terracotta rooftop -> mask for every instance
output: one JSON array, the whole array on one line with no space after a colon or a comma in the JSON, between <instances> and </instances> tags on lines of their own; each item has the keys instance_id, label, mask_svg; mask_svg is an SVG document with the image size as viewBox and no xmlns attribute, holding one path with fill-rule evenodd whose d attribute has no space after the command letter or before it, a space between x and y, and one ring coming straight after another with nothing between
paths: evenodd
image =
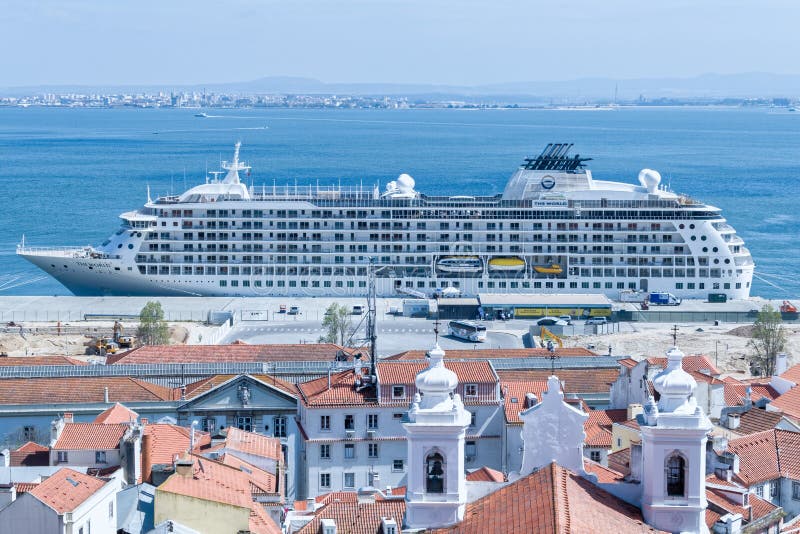
<instances>
[{"instance_id":1,"label":"terracotta rooftop","mask_svg":"<svg viewBox=\"0 0 800 534\"><path fill-rule=\"evenodd\" d=\"M10 466L49 466L49 448L45 446L29 441L18 448L10 452Z\"/></svg>"},{"instance_id":2,"label":"terracotta rooftop","mask_svg":"<svg viewBox=\"0 0 800 534\"><path fill-rule=\"evenodd\" d=\"M770 403L770 407L781 411L788 416L796 420L800 420L800 386L796 386L794 387L778 397Z\"/></svg>"},{"instance_id":3,"label":"terracotta rooftop","mask_svg":"<svg viewBox=\"0 0 800 534\"><path fill-rule=\"evenodd\" d=\"M191 429L175 425L155 423L145 425L143 432L150 444L149 451L151 465L166 464L172 464L176 455L180 456L189 450L191 439ZM209 433L195 430L195 446L199 448L210 444L211 440Z\"/></svg>"},{"instance_id":4,"label":"terracotta rooftop","mask_svg":"<svg viewBox=\"0 0 800 534\"><path fill-rule=\"evenodd\" d=\"M28 492L31 495L61 515L73 511L105 485L106 481L63 467Z\"/></svg>"},{"instance_id":5,"label":"terracotta rooftop","mask_svg":"<svg viewBox=\"0 0 800 534\"><path fill-rule=\"evenodd\" d=\"M241 430L233 426L227 428L227 433L225 441L225 448L229 450L271 459L279 461L282 457L281 443L279 439Z\"/></svg>"},{"instance_id":6,"label":"terracotta rooftop","mask_svg":"<svg viewBox=\"0 0 800 534\"><path fill-rule=\"evenodd\" d=\"M115 403L115 404L98 415L93 422L97 424L120 424L138 420L138 414L119 403Z\"/></svg>"},{"instance_id":7,"label":"terracotta rooftop","mask_svg":"<svg viewBox=\"0 0 800 534\"><path fill-rule=\"evenodd\" d=\"M127 377L83 377L79 378L18 378L0 379L0 405L60 404L105 403L104 390L108 387L108 396L111 402L155 402L173 399L173 391L168 388L138 379Z\"/></svg>"},{"instance_id":8,"label":"terracotta rooftop","mask_svg":"<svg viewBox=\"0 0 800 534\"><path fill-rule=\"evenodd\" d=\"M509 534L527 534L535 532L544 532L561 534L591 532L657 532L642 521L641 511L596 486L589 481L553 463L468 505L462 522L452 527L431 531L437 533L484 534L491 532Z\"/></svg>"},{"instance_id":9,"label":"terracotta rooftop","mask_svg":"<svg viewBox=\"0 0 800 534\"><path fill-rule=\"evenodd\" d=\"M522 425L522 421L519 415L520 412L526 409L526 393L533 393L537 398L537 402L541 402L543 398L543 394L548 388L546 379L544 380L513 380L511 381L501 380L501 390L503 397L506 422L510 424L515 424Z\"/></svg>"},{"instance_id":10,"label":"terracotta rooftop","mask_svg":"<svg viewBox=\"0 0 800 534\"><path fill-rule=\"evenodd\" d=\"M581 395L591 393L601 393L608 394L611 386L619 376L619 370L606 368L574 369L562 369L556 368L556 374L563 384L565 393ZM528 369L524 370L498 370L497 375L504 381L516 380L545 381L553 373L548 369ZM561 361L561 365L567 366L568 362Z\"/></svg>"},{"instance_id":11,"label":"terracotta rooftop","mask_svg":"<svg viewBox=\"0 0 800 534\"><path fill-rule=\"evenodd\" d=\"M333 361L342 347L334 344L311 344L279 344L257 345L238 344L224 345L165 345L143 346L108 358L107 363L112 364L188 363L266 362L271 361Z\"/></svg>"},{"instance_id":12,"label":"terracotta rooftop","mask_svg":"<svg viewBox=\"0 0 800 534\"><path fill-rule=\"evenodd\" d=\"M428 364L424 362L382 361L377 364L377 371L379 382L383 384L400 384L413 385L418 374L427 368ZM497 378L490 364L486 361L464 362L454 361L449 352L444 362L445 367L456 373L460 384L471 383L496 384Z\"/></svg>"},{"instance_id":13,"label":"terracotta rooftop","mask_svg":"<svg viewBox=\"0 0 800 534\"><path fill-rule=\"evenodd\" d=\"M128 428L128 426L123 424L69 423L65 423L63 430L52 448L54 450L109 450L120 447L120 441Z\"/></svg>"},{"instance_id":14,"label":"terracotta rooftop","mask_svg":"<svg viewBox=\"0 0 800 534\"><path fill-rule=\"evenodd\" d=\"M367 388L357 392L354 386L355 380L355 373L351 370L331 374L330 377L323 377L298 384L298 389L301 401L310 406L363 405L368 404L377 405L377 400L373 388Z\"/></svg>"},{"instance_id":15,"label":"terracotta rooftop","mask_svg":"<svg viewBox=\"0 0 800 534\"><path fill-rule=\"evenodd\" d=\"M625 476L631 473L630 464L630 446L617 451L609 453L607 459L609 468Z\"/></svg>"},{"instance_id":16,"label":"terracotta rooftop","mask_svg":"<svg viewBox=\"0 0 800 534\"><path fill-rule=\"evenodd\" d=\"M785 372L780 375L780 377L793 382L800 385L800 364L788 368Z\"/></svg>"},{"instance_id":17,"label":"terracotta rooftop","mask_svg":"<svg viewBox=\"0 0 800 534\"><path fill-rule=\"evenodd\" d=\"M480 482L496 482L501 483L505 481L505 477L502 472L484 466L467 474L466 479L467 481Z\"/></svg>"},{"instance_id":18,"label":"terracotta rooftop","mask_svg":"<svg viewBox=\"0 0 800 534\"><path fill-rule=\"evenodd\" d=\"M377 500L373 502L356 502L337 501L331 502L315 512L314 519L302 527L296 534L317 534L322 531L320 527L322 519L333 519L337 526L337 534L379 534L382 518L391 518L395 520L399 529L402 525L405 512L405 500L399 499L397 500Z\"/></svg>"},{"instance_id":19,"label":"terracotta rooftop","mask_svg":"<svg viewBox=\"0 0 800 534\"><path fill-rule=\"evenodd\" d=\"M249 463L231 454L224 454L217 460L223 464L233 468L238 469L246 474L250 477L251 483L255 488L251 487L251 493L270 494L275 494L279 492L277 484L278 480L275 473L271 473Z\"/></svg>"},{"instance_id":20,"label":"terracotta rooftop","mask_svg":"<svg viewBox=\"0 0 800 534\"><path fill-rule=\"evenodd\" d=\"M749 508L744 507L740 502L734 502L723 490L713 489L706 489L706 496L708 503L708 508L721 516L730 513L740 514L743 518L743 524L751 523L760 519L768 515L778 509L778 507L752 493L748 494ZM752 509L752 517L750 512Z\"/></svg>"},{"instance_id":21,"label":"terracotta rooftop","mask_svg":"<svg viewBox=\"0 0 800 534\"><path fill-rule=\"evenodd\" d=\"M618 360L618 363L624 367L630 369L636 366L639 362L632 358L629 357Z\"/></svg>"},{"instance_id":22,"label":"terracotta rooftop","mask_svg":"<svg viewBox=\"0 0 800 534\"><path fill-rule=\"evenodd\" d=\"M0 367L9 366L42 366L46 365L67 366L77 366L88 365L86 362L66 356L55 355L49 356L31 356L9 357L0 357Z\"/></svg>"},{"instance_id":23,"label":"terracotta rooftop","mask_svg":"<svg viewBox=\"0 0 800 534\"><path fill-rule=\"evenodd\" d=\"M467 359L489 359L550 357L551 353L547 348L518 348L516 349L451 349L447 351L447 358L452 360ZM580 347L555 348L555 355L562 357L577 357L598 356L598 354L588 349ZM426 360L426 350L409 350L385 358L384 360Z\"/></svg>"},{"instance_id":24,"label":"terracotta rooftop","mask_svg":"<svg viewBox=\"0 0 800 534\"><path fill-rule=\"evenodd\" d=\"M282 534L282 530L269 516L263 506L258 503L252 503L249 525L250 532L256 534Z\"/></svg>"},{"instance_id":25,"label":"terracotta rooftop","mask_svg":"<svg viewBox=\"0 0 800 534\"><path fill-rule=\"evenodd\" d=\"M609 484L622 482L625 476L623 473L616 471L610 467L606 467L599 463L584 457L584 466L586 471L597 476L598 483L605 484Z\"/></svg>"},{"instance_id":26,"label":"terracotta rooftop","mask_svg":"<svg viewBox=\"0 0 800 534\"><path fill-rule=\"evenodd\" d=\"M757 408L752 408L739 416L739 427L731 431L739 435L745 435L774 429L784 416L781 412L775 412Z\"/></svg>"},{"instance_id":27,"label":"terracotta rooftop","mask_svg":"<svg viewBox=\"0 0 800 534\"><path fill-rule=\"evenodd\" d=\"M241 375L215 375L190 383L186 385L185 396L186 399L193 399ZM297 387L292 383L270 375L248 375L263 383L271 386L293 396L297 396Z\"/></svg>"},{"instance_id":28,"label":"terracotta rooftop","mask_svg":"<svg viewBox=\"0 0 800 534\"><path fill-rule=\"evenodd\" d=\"M624 422L627 418L627 409L611 409L609 410L593 410L588 412L589 417L584 423L584 429L586 436L584 443L587 447L611 448L612 444L612 425L616 422Z\"/></svg>"},{"instance_id":29,"label":"terracotta rooftop","mask_svg":"<svg viewBox=\"0 0 800 534\"><path fill-rule=\"evenodd\" d=\"M240 470L202 457L190 456L192 464L192 475L183 475L177 472L173 473L157 488L156 492L166 492L250 509L253 503L250 488L250 481L246 473Z\"/></svg>"},{"instance_id":30,"label":"terracotta rooftop","mask_svg":"<svg viewBox=\"0 0 800 534\"><path fill-rule=\"evenodd\" d=\"M25 493L29 492L40 484L37 482L15 482L14 485L18 496Z\"/></svg>"},{"instance_id":31,"label":"terracotta rooftop","mask_svg":"<svg viewBox=\"0 0 800 534\"><path fill-rule=\"evenodd\" d=\"M749 486L782 477L788 477L796 480L800 478L800 434L783 430L769 430L756 433L729 441L727 450L738 455L740 459L739 472L735 477L744 485Z\"/></svg>"},{"instance_id":32,"label":"terracotta rooftop","mask_svg":"<svg viewBox=\"0 0 800 534\"><path fill-rule=\"evenodd\" d=\"M750 398L754 403L763 398L767 398L770 402L779 396L778 392L768 383L749 383L743 382L731 377L724 378L724 397L726 406L743 406L747 393L748 386L751 389Z\"/></svg>"},{"instance_id":33,"label":"terracotta rooftop","mask_svg":"<svg viewBox=\"0 0 800 534\"><path fill-rule=\"evenodd\" d=\"M708 375L717 376L721 374L714 364L710 360L706 355L687 355L683 357L682 364L683 369L687 372L702 372ZM650 357L646 359L650 365L656 366L661 368L665 368L667 364L667 357Z\"/></svg>"}]
</instances>

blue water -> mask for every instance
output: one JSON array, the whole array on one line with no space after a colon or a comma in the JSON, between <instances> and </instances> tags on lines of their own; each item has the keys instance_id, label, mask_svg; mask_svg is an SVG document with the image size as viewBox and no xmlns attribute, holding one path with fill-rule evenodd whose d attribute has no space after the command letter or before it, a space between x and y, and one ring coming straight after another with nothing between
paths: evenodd
<instances>
[{"instance_id":1,"label":"blue water","mask_svg":"<svg viewBox=\"0 0 800 534\"><path fill-rule=\"evenodd\" d=\"M99 244L118 228L118 214L143 205L148 183L154 195L180 192L204 180L205 169L216 171L220 158L230 159L234 141L243 141L242 157L254 167L251 178L254 185L297 184L382 184L405 171L416 179L417 189L430 194L488 194L501 192L510 174L525 156L536 155L547 142L574 142L580 155L594 158L590 165L596 178L634 182L641 167L656 168L675 190L720 207L752 251L760 278L754 281L752 294L775 298L800 295L800 208L800 113L762 109L622 109L613 111L537 110L209 110L210 118L194 118L194 110L0 108L0 247L0 294L70 294L59 284L13 254L22 235L34 246Z\"/></svg>"}]
</instances>

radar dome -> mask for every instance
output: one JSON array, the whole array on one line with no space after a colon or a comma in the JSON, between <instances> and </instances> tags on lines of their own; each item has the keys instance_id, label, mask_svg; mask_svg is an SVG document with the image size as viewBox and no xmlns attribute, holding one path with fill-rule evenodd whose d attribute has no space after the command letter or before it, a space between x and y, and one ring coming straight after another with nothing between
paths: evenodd
<instances>
[{"instance_id":1,"label":"radar dome","mask_svg":"<svg viewBox=\"0 0 800 534\"><path fill-rule=\"evenodd\" d=\"M406 174L401 174L396 181L398 189L403 192L409 192L413 191L415 185L415 181L410 175Z\"/></svg>"},{"instance_id":2,"label":"radar dome","mask_svg":"<svg viewBox=\"0 0 800 534\"><path fill-rule=\"evenodd\" d=\"M655 193L661 180L661 176L659 172L649 169L642 169L639 174L639 180L643 187L645 187L650 194Z\"/></svg>"}]
</instances>

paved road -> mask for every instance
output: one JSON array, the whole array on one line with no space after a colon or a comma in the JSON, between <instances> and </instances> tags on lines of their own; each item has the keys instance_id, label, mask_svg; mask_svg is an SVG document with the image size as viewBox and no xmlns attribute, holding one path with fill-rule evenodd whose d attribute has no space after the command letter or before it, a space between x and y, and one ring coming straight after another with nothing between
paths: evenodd
<instances>
[{"instance_id":1,"label":"paved road","mask_svg":"<svg viewBox=\"0 0 800 534\"><path fill-rule=\"evenodd\" d=\"M255 344L316 342L324 332L319 321L300 318L294 319L289 316L276 321L260 322L239 322L221 343L229 343L238 339ZM412 349L428 349L432 347L435 339L433 321L400 317L384 320L378 319L378 354L385 356ZM439 342L443 349L486 348L523 348L523 334L528 330L522 321L518 328L512 329L505 323L501 325L503 331L494 330L490 324L486 342L474 343L445 335L447 327L445 323L440 324L440 334ZM362 323L359 333L355 337L364 337ZM358 325L360 318L354 317L353 326Z\"/></svg>"}]
</instances>

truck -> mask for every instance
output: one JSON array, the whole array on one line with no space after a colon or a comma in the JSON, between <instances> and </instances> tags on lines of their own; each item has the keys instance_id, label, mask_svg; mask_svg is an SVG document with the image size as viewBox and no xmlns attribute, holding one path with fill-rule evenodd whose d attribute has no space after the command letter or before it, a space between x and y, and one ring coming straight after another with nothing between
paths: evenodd
<instances>
[{"instance_id":1,"label":"truck","mask_svg":"<svg viewBox=\"0 0 800 534\"><path fill-rule=\"evenodd\" d=\"M644 302L647 298L647 293L643 291L637 290L620 290L619 297L619 302L627 302L640 303Z\"/></svg>"},{"instance_id":2,"label":"truck","mask_svg":"<svg viewBox=\"0 0 800 534\"><path fill-rule=\"evenodd\" d=\"M681 299L677 297L670 293L664 292L653 292L649 294L648 300L651 305L672 306L676 306L681 304Z\"/></svg>"}]
</instances>

